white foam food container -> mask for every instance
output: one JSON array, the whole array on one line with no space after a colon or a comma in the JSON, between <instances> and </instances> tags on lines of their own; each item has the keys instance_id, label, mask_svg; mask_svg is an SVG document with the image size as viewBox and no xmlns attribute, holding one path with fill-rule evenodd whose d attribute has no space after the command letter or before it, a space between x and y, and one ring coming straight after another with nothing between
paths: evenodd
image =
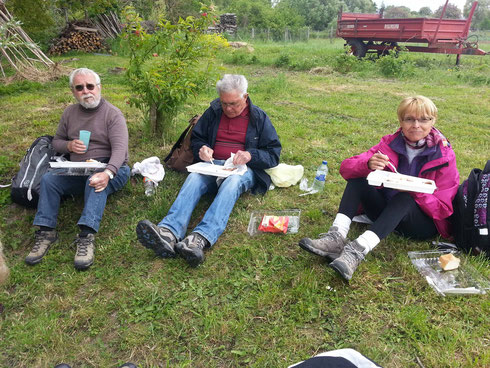
<instances>
[{"instance_id":1,"label":"white foam food container","mask_svg":"<svg viewBox=\"0 0 490 368\"><path fill-rule=\"evenodd\" d=\"M223 165L215 165L208 163L203 162L199 162L186 167L189 172L196 172L201 174L215 176L225 178L236 173L236 172L224 169Z\"/></svg>"},{"instance_id":2,"label":"white foam food container","mask_svg":"<svg viewBox=\"0 0 490 368\"><path fill-rule=\"evenodd\" d=\"M367 178L369 184L375 186L383 186L387 188L397 189L401 190L432 194L437 188L433 180L411 176L382 170L375 170L368 175Z\"/></svg>"},{"instance_id":3,"label":"white foam food container","mask_svg":"<svg viewBox=\"0 0 490 368\"><path fill-rule=\"evenodd\" d=\"M70 169L74 168L83 169L102 169L106 168L107 164L106 163L96 162L80 162L68 161L65 161L61 162L49 162L51 168L56 169Z\"/></svg>"}]
</instances>

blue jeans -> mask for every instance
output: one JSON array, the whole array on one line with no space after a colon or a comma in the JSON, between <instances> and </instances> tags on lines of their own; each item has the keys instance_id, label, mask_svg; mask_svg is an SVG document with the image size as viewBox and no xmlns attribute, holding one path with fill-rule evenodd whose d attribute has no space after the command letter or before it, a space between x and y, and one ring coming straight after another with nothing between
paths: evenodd
<instances>
[{"instance_id":1,"label":"blue jeans","mask_svg":"<svg viewBox=\"0 0 490 368\"><path fill-rule=\"evenodd\" d=\"M33 224L37 226L43 226L55 228L57 223L57 218L62 196L84 194L84 208L78 224L87 226L98 232L108 196L120 189L125 185L129 178L130 174L130 169L128 165L124 165L119 168L117 173L104 190L96 193L94 188L89 185L89 176L68 176L54 175L48 171L41 179L40 193L36 216Z\"/></svg>"},{"instance_id":2,"label":"blue jeans","mask_svg":"<svg viewBox=\"0 0 490 368\"><path fill-rule=\"evenodd\" d=\"M225 229L230 215L235 203L241 194L251 189L255 184L256 179L252 170L248 168L247 172L242 175L232 175L226 178L218 188L215 176L211 176L194 173L189 174L176 199L167 214L158 225L169 229L179 241L185 237L187 228L193 211L203 194L215 194L215 198L205 214L202 220L193 231L198 233L208 240L211 246L214 244ZM215 160L215 164L222 164L224 161Z\"/></svg>"}]
</instances>

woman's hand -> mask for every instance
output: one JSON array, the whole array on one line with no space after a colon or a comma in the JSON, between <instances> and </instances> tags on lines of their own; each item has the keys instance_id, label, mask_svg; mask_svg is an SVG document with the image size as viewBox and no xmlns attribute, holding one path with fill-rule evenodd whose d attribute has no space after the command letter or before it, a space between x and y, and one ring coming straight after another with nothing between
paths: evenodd
<instances>
[{"instance_id":1,"label":"woman's hand","mask_svg":"<svg viewBox=\"0 0 490 368\"><path fill-rule=\"evenodd\" d=\"M388 163L390 158L386 155L379 153L374 153L368 161L368 166L370 170L383 170Z\"/></svg>"}]
</instances>

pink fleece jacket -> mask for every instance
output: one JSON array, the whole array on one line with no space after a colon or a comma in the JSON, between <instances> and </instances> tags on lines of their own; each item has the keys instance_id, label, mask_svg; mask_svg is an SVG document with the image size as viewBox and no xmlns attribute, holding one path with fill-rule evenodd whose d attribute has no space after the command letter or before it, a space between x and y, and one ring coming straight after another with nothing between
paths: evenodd
<instances>
[{"instance_id":1,"label":"pink fleece jacket","mask_svg":"<svg viewBox=\"0 0 490 368\"><path fill-rule=\"evenodd\" d=\"M409 192L421 209L425 213L432 218L438 231L444 238L451 238L451 226L448 218L453 212L452 201L456 194L459 184L459 173L456 166L456 160L454 152L446 140L444 140L438 144L442 155L437 159L430 161L423 165L418 177L434 180L437 188L432 194ZM367 152L345 159L341 164L340 169L340 173L345 180L362 177L366 177L371 171L368 166L368 161L371 156L379 150L389 157L390 161L398 168L399 154L392 150L389 144L400 134L400 129L393 134L384 136L378 144L370 148ZM390 170L389 164L384 170Z\"/></svg>"}]
</instances>

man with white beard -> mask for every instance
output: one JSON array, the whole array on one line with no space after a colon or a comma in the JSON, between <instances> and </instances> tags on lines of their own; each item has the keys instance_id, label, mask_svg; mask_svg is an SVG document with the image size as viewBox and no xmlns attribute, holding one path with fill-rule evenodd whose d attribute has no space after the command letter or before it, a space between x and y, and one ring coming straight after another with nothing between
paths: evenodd
<instances>
[{"instance_id":1,"label":"man with white beard","mask_svg":"<svg viewBox=\"0 0 490 368\"><path fill-rule=\"evenodd\" d=\"M70 75L69 82L72 94L79 103L68 106L64 111L52 142L55 151L69 155L70 161L81 162L96 160L107 164L106 169L89 176L69 176L55 175L48 171L42 178L37 212L33 224L39 227L35 235L35 242L31 251L25 259L26 263L32 265L39 263L46 254L51 245L58 240L56 229L57 219L61 198L72 195L84 195L84 208L78 222L79 232L75 240L77 248L74 263L76 269L86 269L94 263L95 235L98 231L108 196L123 187L129 179L130 169L128 165L128 132L125 119L120 110L101 97L101 87L100 78L93 70L82 68L73 71ZM80 138L81 129L91 132L88 148Z\"/></svg>"}]
</instances>

